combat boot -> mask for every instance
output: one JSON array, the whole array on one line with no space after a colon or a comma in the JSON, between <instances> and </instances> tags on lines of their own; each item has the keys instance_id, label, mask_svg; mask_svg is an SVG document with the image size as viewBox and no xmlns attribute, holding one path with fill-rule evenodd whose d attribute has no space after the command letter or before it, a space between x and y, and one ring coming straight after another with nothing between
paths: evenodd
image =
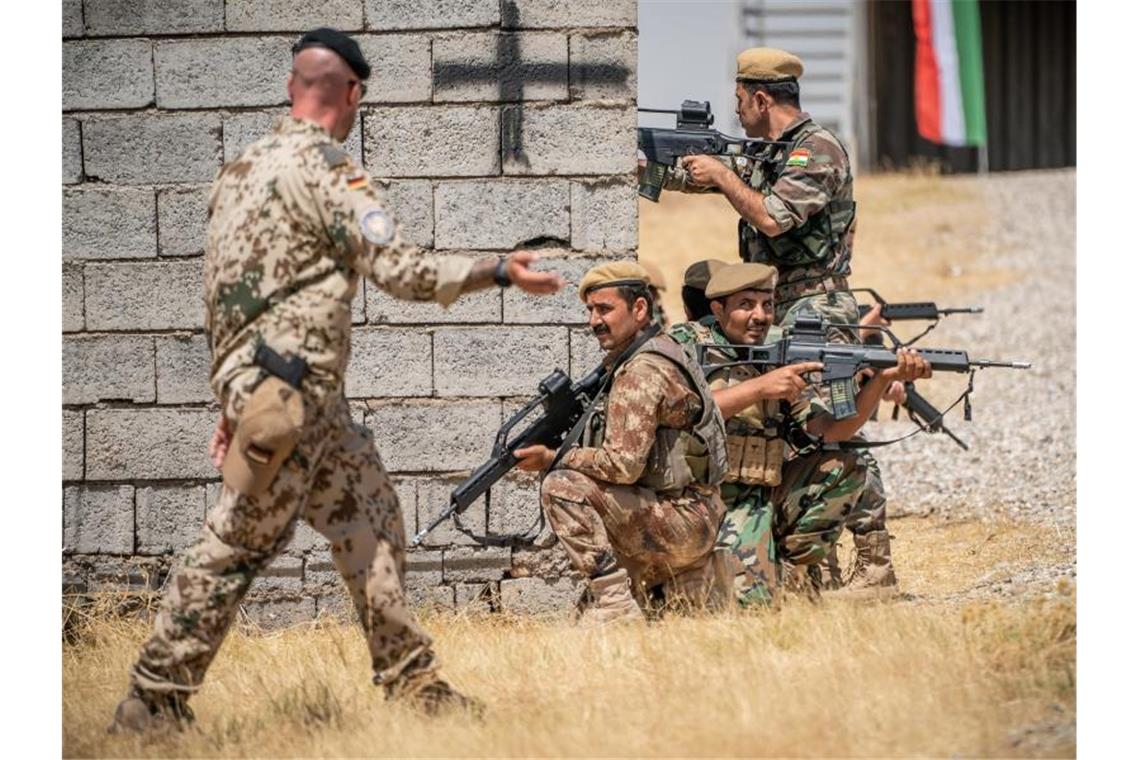
<instances>
[{"instance_id":1,"label":"combat boot","mask_svg":"<svg viewBox=\"0 0 1140 760\"><path fill-rule=\"evenodd\" d=\"M780 562L781 580L781 594L796 596L814 603L820 600L820 590L823 584L820 564L803 565L785 561Z\"/></svg>"},{"instance_id":2,"label":"combat boot","mask_svg":"<svg viewBox=\"0 0 1140 760\"><path fill-rule=\"evenodd\" d=\"M175 695L147 695L133 687L128 697L121 701L117 707L112 722L106 730L110 734L133 733L137 734L164 733L184 730L194 722L194 715L182 697Z\"/></svg>"},{"instance_id":3,"label":"combat boot","mask_svg":"<svg viewBox=\"0 0 1140 760\"><path fill-rule=\"evenodd\" d=\"M857 599L889 598L897 593L897 582L891 558L890 537L887 530L879 530L853 535L856 552L855 564L849 582L833 596Z\"/></svg>"},{"instance_id":4,"label":"combat boot","mask_svg":"<svg viewBox=\"0 0 1140 760\"><path fill-rule=\"evenodd\" d=\"M619 622L646 622L644 614L632 595L628 571L623 568L589 580L589 587L592 597L592 602L582 613L578 620L578 624L585 627L600 627Z\"/></svg>"},{"instance_id":5,"label":"combat boot","mask_svg":"<svg viewBox=\"0 0 1140 760\"><path fill-rule=\"evenodd\" d=\"M484 711L484 704L476 699L468 697L451 687L449 683L439 677L433 668L404 676L385 687L387 699L398 699L410 707L430 717L434 717L447 713L465 711L477 718L482 718Z\"/></svg>"},{"instance_id":6,"label":"combat boot","mask_svg":"<svg viewBox=\"0 0 1140 760\"><path fill-rule=\"evenodd\" d=\"M839 551L839 544L832 544L827 557L821 567L822 579L822 591L826 592L841 588L843 585L843 571L838 557Z\"/></svg>"},{"instance_id":7,"label":"combat boot","mask_svg":"<svg viewBox=\"0 0 1140 760\"><path fill-rule=\"evenodd\" d=\"M732 572L728 562L729 550L721 548L713 551L703 564L678 574L665 582L664 589L666 604L669 609L686 613L697 611L718 611L727 608L735 595Z\"/></svg>"}]
</instances>

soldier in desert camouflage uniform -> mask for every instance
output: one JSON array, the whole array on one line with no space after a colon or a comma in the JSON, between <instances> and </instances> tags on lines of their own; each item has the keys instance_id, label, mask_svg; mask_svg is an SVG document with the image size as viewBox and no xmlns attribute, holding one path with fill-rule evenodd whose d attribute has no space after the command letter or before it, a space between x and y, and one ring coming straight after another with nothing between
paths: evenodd
<instances>
[{"instance_id":1,"label":"soldier in desert camouflage uniform","mask_svg":"<svg viewBox=\"0 0 1140 760\"><path fill-rule=\"evenodd\" d=\"M857 416L840 422L831 417L829 408L801 376L823 368L819 363L803 363L762 373L755 366L741 365L712 371L708 381L726 423L728 471L721 492L728 511L720 539L734 554L737 597L742 603L769 602L781 584L815 593L821 582L818 565L825 560L863 488L865 476L856 452L820 450L802 455L787 448L787 416L813 436L828 442L848 439L860 429L891 380L930 375L929 364L910 351L899 352L899 364L868 379L856 399ZM704 360L709 366L738 360L730 344L755 345L780 339L778 327L773 334L775 269L762 264L739 264L722 268L713 275L706 290L716 322L692 322L674 327L671 334L686 346L705 344L726 346L707 351Z\"/></svg>"},{"instance_id":2,"label":"soldier in desert camouflage uniform","mask_svg":"<svg viewBox=\"0 0 1140 760\"><path fill-rule=\"evenodd\" d=\"M369 645L374 683L430 714L446 706L473 705L438 676L431 638L419 627L404 598L404 529L396 495L367 428L352 421L344 396L344 377L349 355L351 305L362 276L399 298L449 304L466 291L514 282L530 292L552 293L562 285L560 278L527 269L535 254L521 251L502 261L427 255L405 242L372 181L338 145L351 130L370 69L355 42L332 29L310 31L296 44L288 88L293 108L274 130L221 169L210 194L205 263L207 333L212 354L211 385L224 410L210 450L225 483L196 544L185 552L171 573L154 628L130 674L130 694L117 709L112 730L140 730L182 725L193 718L185 701L198 689L254 577L285 547L300 516L330 541L332 557L346 583Z\"/></svg>"},{"instance_id":3,"label":"soldier in desert camouflage uniform","mask_svg":"<svg viewBox=\"0 0 1140 760\"><path fill-rule=\"evenodd\" d=\"M553 530L575 569L587 576L594 602L583 614L583 624L602 624L621 619L643 620L643 614L631 591L631 578L637 591L665 583L666 600L697 604L706 602L714 584L712 552L724 510L717 488L724 468L724 427L702 375L678 344L664 335L648 336L652 306L645 269L629 261L593 267L583 278L578 292L589 310L591 326L611 367L612 381L568 438L581 444L569 450L542 482L541 503ZM539 444L516 451L522 469L543 470L555 461L557 453Z\"/></svg>"}]
</instances>

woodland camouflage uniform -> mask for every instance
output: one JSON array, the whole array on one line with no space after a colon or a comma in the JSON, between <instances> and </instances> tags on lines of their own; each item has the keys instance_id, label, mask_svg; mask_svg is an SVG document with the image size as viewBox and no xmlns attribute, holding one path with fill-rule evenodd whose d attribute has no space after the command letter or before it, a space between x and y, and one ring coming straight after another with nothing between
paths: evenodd
<instances>
[{"instance_id":1,"label":"woodland camouflage uniform","mask_svg":"<svg viewBox=\"0 0 1140 760\"><path fill-rule=\"evenodd\" d=\"M211 386L234 430L252 393L267 374L253 361L256 348L263 343L284 357L302 357L309 366L301 386L305 420L298 444L263 494L248 497L225 485L196 544L183 554L169 578L154 630L131 673L132 691L152 705L185 712L185 698L198 689L252 580L288 543L299 516L329 540L333 559L347 585L367 639L374 679L389 695L410 694L438 682L431 640L408 609L403 590L405 533L397 497L367 428L352 421L344 395L344 378L350 350L351 306L362 276L399 298L448 304L456 299L473 263L467 258L427 255L403 241L376 187L320 125L286 116L271 134L257 141L221 169L210 194L205 266L206 326L212 356Z\"/></svg>"},{"instance_id":2,"label":"woodland camouflage uniform","mask_svg":"<svg viewBox=\"0 0 1140 760\"><path fill-rule=\"evenodd\" d=\"M720 491L727 510L718 543L732 550L737 598L741 604L771 603L779 587L807 584L812 591L819 585L819 567L841 534L845 520L863 489L865 472L858 464L856 454L850 451L818 451L800 457L784 442L784 417L790 416L801 425L830 409L809 387L790 408L775 401L759 402L726 421L728 470ZM694 351L697 343L728 345L729 341L716 323L705 320L676 325L669 334ZM759 369L749 366L738 366L712 372L708 382L714 391L759 375ZM733 351L727 349L706 351L705 363L714 364L736 361ZM780 339L780 328L770 328L766 343Z\"/></svg>"}]
</instances>

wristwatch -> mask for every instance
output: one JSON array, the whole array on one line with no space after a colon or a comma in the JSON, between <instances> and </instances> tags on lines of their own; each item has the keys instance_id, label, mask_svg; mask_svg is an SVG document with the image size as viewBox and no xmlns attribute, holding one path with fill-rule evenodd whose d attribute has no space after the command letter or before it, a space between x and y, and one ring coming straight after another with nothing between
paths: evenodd
<instances>
[{"instance_id":1,"label":"wristwatch","mask_svg":"<svg viewBox=\"0 0 1140 760\"><path fill-rule=\"evenodd\" d=\"M512 283L507 272L508 262L506 258L500 258L493 275L493 280L495 284L501 287L509 287Z\"/></svg>"}]
</instances>

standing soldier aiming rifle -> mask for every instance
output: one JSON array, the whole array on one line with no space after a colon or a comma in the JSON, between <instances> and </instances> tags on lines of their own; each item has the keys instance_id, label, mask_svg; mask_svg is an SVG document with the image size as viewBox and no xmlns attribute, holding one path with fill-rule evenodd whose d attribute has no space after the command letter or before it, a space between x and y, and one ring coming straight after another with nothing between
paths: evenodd
<instances>
[{"instance_id":1,"label":"standing soldier aiming rifle","mask_svg":"<svg viewBox=\"0 0 1140 760\"><path fill-rule=\"evenodd\" d=\"M130 673L130 693L117 709L111 729L138 731L187 724L193 717L186 701L199 687L253 579L287 545L299 516L329 539L332 557L349 590L369 646L373 679L387 693L431 714L443 708L475 705L440 678L430 636L419 627L404 598L404 526L394 490L366 427L352 422L344 394L353 301L362 276L398 298L449 304L466 292L514 283L530 293L553 293L564 284L557 275L531 271L532 251L478 262L462 257L428 255L407 243L367 174L338 145L350 134L371 68L354 40L329 28L306 33L295 46L287 87L292 106L273 134L263 137L222 168L211 189L205 261L206 326L212 355L211 385L223 411L209 451L223 473L223 488L196 544L183 553L172 572L151 634Z\"/></svg>"}]
</instances>

